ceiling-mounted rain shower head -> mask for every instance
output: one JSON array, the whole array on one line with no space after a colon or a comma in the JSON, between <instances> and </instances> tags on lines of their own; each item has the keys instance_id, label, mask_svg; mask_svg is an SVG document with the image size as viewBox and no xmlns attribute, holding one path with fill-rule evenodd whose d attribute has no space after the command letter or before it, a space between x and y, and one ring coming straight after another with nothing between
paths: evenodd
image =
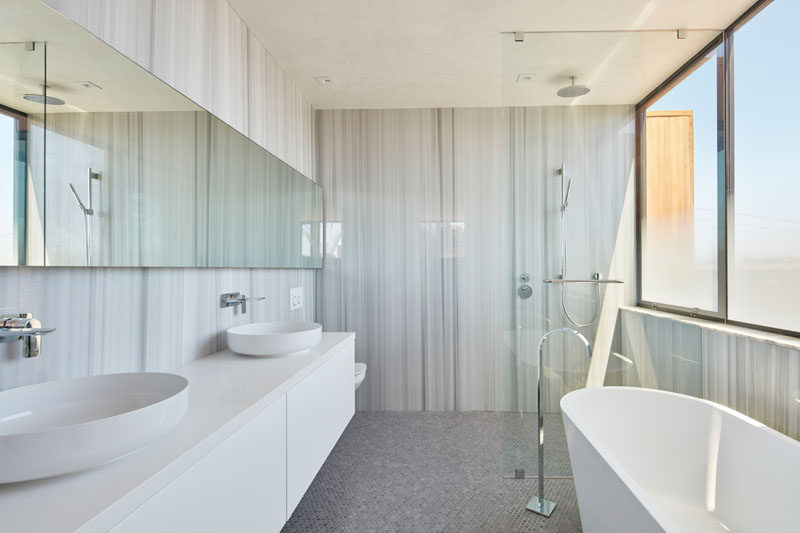
<instances>
[{"instance_id":1,"label":"ceiling-mounted rain shower head","mask_svg":"<svg viewBox=\"0 0 800 533\"><path fill-rule=\"evenodd\" d=\"M30 93L22 95L24 99L38 104L55 105L65 105L65 100L52 96L45 96L47 86L42 86L42 94Z\"/></svg>"},{"instance_id":2,"label":"ceiling-mounted rain shower head","mask_svg":"<svg viewBox=\"0 0 800 533\"><path fill-rule=\"evenodd\" d=\"M569 86L563 87L557 91L557 95L561 97L568 98L573 98L585 95L589 93L590 91L589 87L582 85L576 85L575 82L577 77L573 75L568 77L571 81L571 83Z\"/></svg>"}]
</instances>

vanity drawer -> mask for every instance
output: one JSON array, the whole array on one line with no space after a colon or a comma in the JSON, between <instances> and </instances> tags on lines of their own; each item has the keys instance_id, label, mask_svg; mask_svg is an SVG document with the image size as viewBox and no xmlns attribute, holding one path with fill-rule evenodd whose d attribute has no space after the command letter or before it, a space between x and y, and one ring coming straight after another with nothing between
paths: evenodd
<instances>
[{"instance_id":1,"label":"vanity drawer","mask_svg":"<svg viewBox=\"0 0 800 533\"><path fill-rule=\"evenodd\" d=\"M285 464L286 438L286 396L281 396L278 400L233 434L112 529L114 533L140 532L144 531L156 533L242 531L279 532L286 520L286 473Z\"/></svg>"},{"instance_id":2,"label":"vanity drawer","mask_svg":"<svg viewBox=\"0 0 800 533\"><path fill-rule=\"evenodd\" d=\"M291 515L348 424L355 411L354 372L354 344L351 342L324 364L287 392L287 518Z\"/></svg>"}]
</instances>

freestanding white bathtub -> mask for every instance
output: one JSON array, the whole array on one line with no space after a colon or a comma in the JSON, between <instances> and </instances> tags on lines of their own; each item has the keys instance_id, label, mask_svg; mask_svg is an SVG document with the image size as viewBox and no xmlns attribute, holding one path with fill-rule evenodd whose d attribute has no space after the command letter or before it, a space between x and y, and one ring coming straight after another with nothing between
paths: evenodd
<instances>
[{"instance_id":1,"label":"freestanding white bathtub","mask_svg":"<svg viewBox=\"0 0 800 533\"><path fill-rule=\"evenodd\" d=\"M573 391L562 398L561 405L583 527L586 533L633 532L746 532L771 533L800 531L800 443L730 409L712 402L674 393L641 388L601 387Z\"/></svg>"}]
</instances>

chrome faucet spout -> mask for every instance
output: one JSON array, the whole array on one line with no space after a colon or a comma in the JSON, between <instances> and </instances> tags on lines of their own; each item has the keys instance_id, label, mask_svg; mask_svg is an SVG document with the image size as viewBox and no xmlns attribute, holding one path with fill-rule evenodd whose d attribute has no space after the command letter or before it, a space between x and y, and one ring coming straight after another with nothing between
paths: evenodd
<instances>
[{"instance_id":1,"label":"chrome faucet spout","mask_svg":"<svg viewBox=\"0 0 800 533\"><path fill-rule=\"evenodd\" d=\"M0 342L10 342L20 340L24 341L24 348L23 353L25 358L35 357L39 355L41 351L41 336L55 331L55 328L44 328L39 320L34 318L31 313L21 313L17 314L5 315L0 316Z\"/></svg>"},{"instance_id":2,"label":"chrome faucet spout","mask_svg":"<svg viewBox=\"0 0 800 533\"><path fill-rule=\"evenodd\" d=\"M540 364L543 346L547 338L554 333L563 332L577 337L584 345L586 352L587 358L590 358L592 354L591 345L587 338L580 332L572 328L563 327L565 328L559 328L548 331L544 334L540 340L538 347L539 359ZM539 376L541 376L541 363L539 367Z\"/></svg>"},{"instance_id":3,"label":"chrome faucet spout","mask_svg":"<svg viewBox=\"0 0 800 533\"><path fill-rule=\"evenodd\" d=\"M234 292L232 293L225 293L220 296L220 308L223 308L235 306L239 306L243 315L247 312L247 301L262 301L267 297L246 297L246 295L238 292Z\"/></svg>"}]
</instances>

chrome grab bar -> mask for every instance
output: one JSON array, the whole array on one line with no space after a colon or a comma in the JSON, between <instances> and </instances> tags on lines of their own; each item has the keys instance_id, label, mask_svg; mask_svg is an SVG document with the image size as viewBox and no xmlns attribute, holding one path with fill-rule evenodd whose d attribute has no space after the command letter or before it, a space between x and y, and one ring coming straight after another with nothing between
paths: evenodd
<instances>
[{"instance_id":1,"label":"chrome grab bar","mask_svg":"<svg viewBox=\"0 0 800 533\"><path fill-rule=\"evenodd\" d=\"M558 278L554 279L545 279L543 283L554 284L562 284L581 283L604 284L621 284L625 282L623 280L613 279L563 279Z\"/></svg>"}]
</instances>

